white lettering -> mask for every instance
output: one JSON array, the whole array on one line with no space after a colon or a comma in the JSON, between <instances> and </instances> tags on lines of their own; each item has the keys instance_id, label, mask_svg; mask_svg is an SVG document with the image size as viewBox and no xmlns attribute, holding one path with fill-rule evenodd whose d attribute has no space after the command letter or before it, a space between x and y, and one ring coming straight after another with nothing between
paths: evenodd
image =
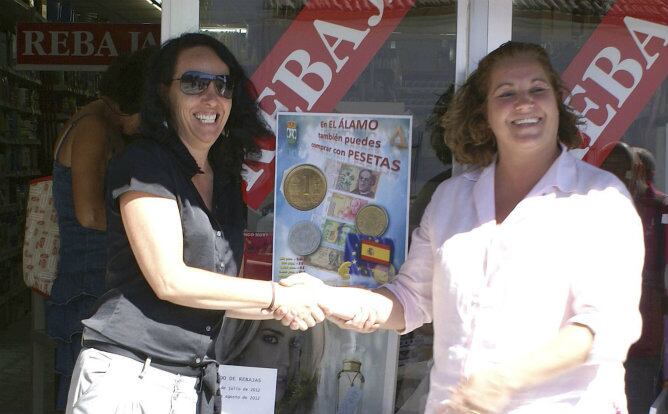
<instances>
[{"instance_id":1,"label":"white lettering","mask_svg":"<svg viewBox=\"0 0 668 414\"><path fill-rule=\"evenodd\" d=\"M316 62L310 65L310 56L308 52L300 49L291 53L281 65L274 76L272 83L279 81L283 83L309 103L306 110L310 110L323 93L330 83L332 78L332 71L324 62ZM318 76L323 82L323 86L318 90L311 87L304 82L304 77L310 74ZM301 67L301 72L298 76L289 71L286 67L290 61L298 63ZM295 110L302 111L297 106Z\"/></svg>"},{"instance_id":2,"label":"white lettering","mask_svg":"<svg viewBox=\"0 0 668 414\"><path fill-rule=\"evenodd\" d=\"M588 117L585 126L580 128L590 137L590 141L589 146L593 146L593 145L610 122L617 112L613 107L606 103L606 119L603 124L598 125L593 122ZM600 106L588 98L584 97L585 106L584 110L580 111L576 108L573 108L580 112L582 116L586 117L590 110L596 110L600 108ZM570 96L565 99L564 103L570 106L572 98L575 96L586 92L586 90L578 84L574 88L571 92Z\"/></svg>"},{"instance_id":3,"label":"white lettering","mask_svg":"<svg viewBox=\"0 0 668 414\"><path fill-rule=\"evenodd\" d=\"M266 86L265 88L259 96L257 100L260 110L262 116L265 121L272 129L275 127L275 123L276 113L280 111L287 111L290 109L279 101L274 99L273 102L274 108L273 112L269 113L265 111L262 107L261 102L265 97L274 96L276 95L275 91Z\"/></svg>"},{"instance_id":4,"label":"white lettering","mask_svg":"<svg viewBox=\"0 0 668 414\"><path fill-rule=\"evenodd\" d=\"M102 52L103 48L108 50L108 56L113 57L118 56L118 53L110 33L106 31L105 33L95 55L96 56L105 56Z\"/></svg>"},{"instance_id":5,"label":"white lettering","mask_svg":"<svg viewBox=\"0 0 668 414\"><path fill-rule=\"evenodd\" d=\"M639 19L633 17L627 16L623 20L634 41L641 52L646 61L646 69L650 68L659 56L658 52L655 54L650 56L646 49L645 49L651 40L656 37L663 39L663 45L664 47L668 45L668 26L662 25L652 22ZM641 33L646 35L645 40L641 43L638 38L636 33Z\"/></svg>"},{"instance_id":6,"label":"white lettering","mask_svg":"<svg viewBox=\"0 0 668 414\"><path fill-rule=\"evenodd\" d=\"M46 55L41 43L44 39L44 33L40 31L25 31L25 42L24 55L29 56L34 56L33 49L34 48L38 55L42 56Z\"/></svg>"},{"instance_id":7,"label":"white lettering","mask_svg":"<svg viewBox=\"0 0 668 414\"><path fill-rule=\"evenodd\" d=\"M50 31L51 39L51 47L50 56L65 56L69 55L69 51L67 47L67 43L68 37L69 32L65 31ZM64 46L65 48L63 52L61 53L59 46ZM64 38L60 39L61 35L65 36Z\"/></svg>"},{"instance_id":8,"label":"white lettering","mask_svg":"<svg viewBox=\"0 0 668 414\"><path fill-rule=\"evenodd\" d=\"M246 182L246 192L249 193L253 187L260 177L264 174L264 170L261 169L256 171L251 168L247 164L243 163L242 166L242 170L241 175L244 182Z\"/></svg>"},{"instance_id":9,"label":"white lettering","mask_svg":"<svg viewBox=\"0 0 668 414\"><path fill-rule=\"evenodd\" d=\"M141 48L145 48L148 46L156 46L157 44L157 42L153 33L151 32L149 32L145 38L143 43L142 44Z\"/></svg>"},{"instance_id":10,"label":"white lettering","mask_svg":"<svg viewBox=\"0 0 668 414\"><path fill-rule=\"evenodd\" d=\"M131 51L133 52L139 49L139 38L140 32L130 32L131 44Z\"/></svg>"},{"instance_id":11,"label":"white lettering","mask_svg":"<svg viewBox=\"0 0 668 414\"><path fill-rule=\"evenodd\" d=\"M157 43L154 35L152 32L148 32L141 45L139 43L140 36L143 32L130 32L131 40L131 51L133 52L139 49L146 48L146 47L155 46Z\"/></svg>"},{"instance_id":12,"label":"white lettering","mask_svg":"<svg viewBox=\"0 0 668 414\"><path fill-rule=\"evenodd\" d=\"M275 158L275 151L272 150L260 149L260 151L256 153L249 154L248 159L254 161L261 163L268 164Z\"/></svg>"},{"instance_id":13,"label":"white lettering","mask_svg":"<svg viewBox=\"0 0 668 414\"><path fill-rule=\"evenodd\" d=\"M335 53L336 48L345 40L353 44L353 50L357 49L363 40L370 31L367 27L366 31L362 31L339 25L319 20L315 20L313 24L326 48L336 65L336 72L338 73L349 59L349 55L342 59L339 58ZM330 44L325 36L336 38L335 44Z\"/></svg>"},{"instance_id":14,"label":"white lettering","mask_svg":"<svg viewBox=\"0 0 668 414\"><path fill-rule=\"evenodd\" d=\"M95 49L92 42L93 36L92 32L86 31L73 31L74 39L74 49L73 56L89 56L93 54ZM85 52L82 52L82 46L84 46L86 50Z\"/></svg>"},{"instance_id":15,"label":"white lettering","mask_svg":"<svg viewBox=\"0 0 668 414\"><path fill-rule=\"evenodd\" d=\"M384 11L384 0L369 0L369 1L379 12L378 14L370 17L367 22L369 26L373 27L377 25L381 21Z\"/></svg>"},{"instance_id":16,"label":"white lettering","mask_svg":"<svg viewBox=\"0 0 668 414\"><path fill-rule=\"evenodd\" d=\"M637 61L630 59L621 60L621 55L618 49L614 47L606 47L597 55L584 73L583 80L590 79L597 83L604 89L617 98L618 102L618 107L621 107L626 100L637 86L641 79L643 71L642 67ZM628 73L633 77L633 85L630 87L626 87L614 79L614 75L621 70ZM596 63L602 59L608 60L612 65L610 73L604 72Z\"/></svg>"}]
</instances>

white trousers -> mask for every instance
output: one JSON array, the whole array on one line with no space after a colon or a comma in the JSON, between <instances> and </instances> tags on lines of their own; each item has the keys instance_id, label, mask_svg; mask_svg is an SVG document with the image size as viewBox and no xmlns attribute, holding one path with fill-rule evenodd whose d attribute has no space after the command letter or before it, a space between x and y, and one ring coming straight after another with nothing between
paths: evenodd
<instances>
[{"instance_id":1,"label":"white trousers","mask_svg":"<svg viewBox=\"0 0 668 414\"><path fill-rule=\"evenodd\" d=\"M196 378L174 374L153 367L148 363L144 363L119 355L88 348L80 353L75 366L69 391L66 414L136 414L195 414L197 405Z\"/></svg>"}]
</instances>

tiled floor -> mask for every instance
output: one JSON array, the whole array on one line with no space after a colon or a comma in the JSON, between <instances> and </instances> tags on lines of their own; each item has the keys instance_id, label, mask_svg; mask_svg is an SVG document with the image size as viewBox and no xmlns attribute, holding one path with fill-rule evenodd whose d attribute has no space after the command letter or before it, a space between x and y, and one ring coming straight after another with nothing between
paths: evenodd
<instances>
[{"instance_id":1,"label":"tiled floor","mask_svg":"<svg viewBox=\"0 0 668 414\"><path fill-rule=\"evenodd\" d=\"M32 378L33 372L32 365L33 351L31 315L28 314L21 319L4 329L0 331L0 414L28 414L33 413ZM55 414L54 407L54 390L53 357L52 350L42 345L42 353L45 363L43 368L38 371L44 381L43 414Z\"/></svg>"}]
</instances>

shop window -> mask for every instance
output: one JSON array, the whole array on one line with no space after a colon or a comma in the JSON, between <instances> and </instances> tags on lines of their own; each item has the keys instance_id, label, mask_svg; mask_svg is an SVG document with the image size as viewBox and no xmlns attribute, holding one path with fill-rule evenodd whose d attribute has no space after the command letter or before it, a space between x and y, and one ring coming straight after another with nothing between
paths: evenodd
<instances>
[{"instance_id":1,"label":"shop window","mask_svg":"<svg viewBox=\"0 0 668 414\"><path fill-rule=\"evenodd\" d=\"M412 115L411 186L411 200L417 199L415 211L411 211L411 222L416 225L423 209L437 183L447 176L452 161L442 145L436 152L432 146L433 129L439 124L429 119L437 106L444 103L443 94L452 90L455 79L456 19L456 0L386 2L382 23L377 26L369 18L373 2L349 0L332 1L324 0L200 0L200 30L219 39L231 49L252 79L274 51L287 48L308 50L308 60L302 60L303 67L315 63L321 54L333 77L344 76L349 78L348 84L340 86L335 98L326 97L327 90L317 102L302 101L299 106L303 111L373 114ZM366 352L366 359L376 353L374 340L358 339L349 333L333 335L327 332L325 348L318 386L318 397L310 411L331 410L339 403L336 388L342 378L354 377L352 384L363 384L359 410L350 412L377 413L388 412L388 405L380 400L395 378L384 377L385 373L392 376L396 360L385 361L372 358L356 363L343 364L343 359L356 352ZM430 325L425 331L402 337L399 345L396 405L390 411L400 410L404 413L418 413L423 411L431 356L432 336ZM284 37L298 29L296 25L309 11L318 10L317 19L351 29L340 36L347 39L333 47L335 39L325 36L324 40L305 32L293 42L286 43ZM335 58L325 53L318 54L312 50L314 44L319 45L322 53L325 40L329 41L342 71L337 73ZM311 88L318 91L324 87L322 77L312 76L308 81ZM327 352L341 338L345 334L343 342L349 348ZM369 50L353 56L351 46L355 39L359 40L356 51ZM379 34L374 30L385 24L393 26L385 33ZM282 87L278 85L274 99L280 102ZM351 60L341 63L349 51ZM293 61L292 72L300 68ZM406 13L397 12L398 8L407 8ZM259 223L265 230L265 220L260 219ZM380 347L393 347L388 341ZM359 33L369 30L368 37ZM256 83L261 94L263 86ZM368 366L371 359L376 366ZM251 217L251 230L255 230Z\"/></svg>"},{"instance_id":2,"label":"shop window","mask_svg":"<svg viewBox=\"0 0 668 414\"><path fill-rule=\"evenodd\" d=\"M411 191L414 196L429 179L441 172L445 167L431 148L425 124L438 99L455 82L456 2L452 0L420 1L402 18L397 26L384 41L371 47L378 48L363 69L355 73L356 79L330 111L343 112L409 114L413 115L413 169ZM279 40L307 4L326 9L325 16L337 16L337 23L361 29L365 26L359 18L364 2L351 1L255 0L236 1L202 0L200 4L200 30L218 38L230 48L251 76L275 46L286 47ZM312 42L320 39L305 39Z\"/></svg>"}]
</instances>

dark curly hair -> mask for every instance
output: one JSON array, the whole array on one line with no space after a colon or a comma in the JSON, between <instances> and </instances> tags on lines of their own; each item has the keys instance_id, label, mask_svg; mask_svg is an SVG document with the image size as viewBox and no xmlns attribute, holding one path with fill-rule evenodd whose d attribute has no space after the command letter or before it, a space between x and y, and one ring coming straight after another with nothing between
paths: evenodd
<instances>
[{"instance_id":1,"label":"dark curly hair","mask_svg":"<svg viewBox=\"0 0 668 414\"><path fill-rule=\"evenodd\" d=\"M127 114L134 114L139 112L144 84L145 74L144 70L150 58L158 49L157 47L147 47L127 55L121 55L114 60L101 77L99 87L99 94L108 98L117 103L122 113Z\"/></svg>"},{"instance_id":2,"label":"dark curly hair","mask_svg":"<svg viewBox=\"0 0 668 414\"><path fill-rule=\"evenodd\" d=\"M256 101L257 93L252 83L237 60L228 48L215 38L199 33L186 33L163 44L150 63L141 112L141 132L143 136L165 144L174 139L179 139L172 123L170 107L160 92L162 86L169 86L175 76L176 63L181 51L195 47L202 46L210 48L229 68L234 87L232 100L233 104L223 132L210 149L209 156L213 166L235 179L240 179L241 165L245 156L259 151L254 139L271 139L272 133L260 116Z\"/></svg>"},{"instance_id":3,"label":"dark curly hair","mask_svg":"<svg viewBox=\"0 0 668 414\"><path fill-rule=\"evenodd\" d=\"M551 65L547 52L540 46L535 44L509 41L487 55L479 63L478 67L469 77L456 93L448 110L442 119L446 143L451 150L456 160L461 163L485 166L491 163L497 151L495 136L489 126L486 116L486 102L491 74L497 65L504 60L519 56L528 56L540 64L548 76L548 80L556 95L559 117L558 137L563 144L571 149L579 146L582 140L577 126L581 121L574 111L562 102L567 92L562 83L560 76Z\"/></svg>"}]
</instances>

